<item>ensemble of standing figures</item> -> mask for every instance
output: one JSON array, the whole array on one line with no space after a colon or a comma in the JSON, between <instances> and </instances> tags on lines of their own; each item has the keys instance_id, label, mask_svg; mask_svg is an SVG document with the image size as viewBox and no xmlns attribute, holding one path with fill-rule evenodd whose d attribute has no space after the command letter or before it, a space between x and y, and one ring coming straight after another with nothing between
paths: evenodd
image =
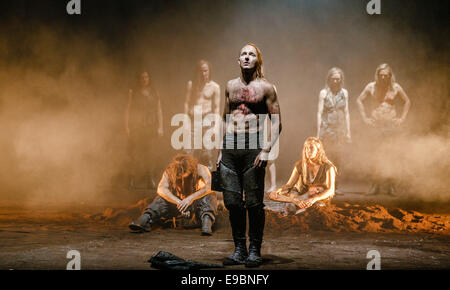
<instances>
[{"instance_id":1,"label":"ensemble of standing figures","mask_svg":"<svg viewBox=\"0 0 450 290\"><path fill-rule=\"evenodd\" d=\"M150 231L153 224L178 217L189 219L193 225L201 227L202 235L211 235L217 209L216 191L211 190L211 170L217 166L225 206L228 211L235 251L223 261L224 265L244 264L248 267L257 267L262 264L261 251L265 221L264 201L264 183L269 154L280 134L271 137L269 142L263 143L265 133L262 116L268 117L273 123L273 116L278 115L277 130L281 132L281 116L276 87L264 78L261 51L250 42L242 48L238 56L241 75L226 84L223 117L223 149L219 150L217 161L213 150L190 150L176 156L164 171L157 187L157 196L137 221L130 224L130 229L139 232ZM344 72L338 68L331 68L327 75L325 86L319 93L317 120L317 137L307 137L288 182L277 190L273 180L268 198L294 208L297 215L311 206L326 206L338 191L337 177L344 149L351 139L348 93L344 86ZM374 149L370 152L376 154L381 142L389 142L405 119L410 106L410 101L400 85L396 82L391 68L385 63L376 68L375 81L367 85L357 100L363 120L370 128ZM162 114L159 96L151 84L148 72L141 72L139 87L130 91L125 120L126 129L129 140L129 152L132 171L130 185L136 176L138 168L152 182L154 175L148 155L149 147L158 135L162 137ZM187 83L185 113L192 116L196 107L200 107L203 115L220 112L220 86L211 79L211 64L203 60L198 63L195 78ZM395 195L394 180L381 178L379 172L373 171L370 194L378 194L385 185L389 194ZM394 102L398 97L405 102L400 118L396 113ZM370 100L374 104L369 118L366 114L365 100ZM247 215L249 244L247 248ZM274 166L270 172L274 180Z\"/></svg>"}]
</instances>

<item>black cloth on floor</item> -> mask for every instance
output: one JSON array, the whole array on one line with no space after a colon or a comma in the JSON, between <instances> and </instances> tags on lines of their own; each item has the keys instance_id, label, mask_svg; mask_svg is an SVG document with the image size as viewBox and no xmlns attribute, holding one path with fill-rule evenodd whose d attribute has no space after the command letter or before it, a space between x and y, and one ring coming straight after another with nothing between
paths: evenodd
<instances>
[{"instance_id":1,"label":"black cloth on floor","mask_svg":"<svg viewBox=\"0 0 450 290\"><path fill-rule=\"evenodd\" d=\"M190 260L185 260L172 254L168 252L163 251L159 251L159 252L151 257L148 262L151 262L151 267L162 270L193 270L213 268L223 268L223 266L221 265L202 263Z\"/></svg>"}]
</instances>

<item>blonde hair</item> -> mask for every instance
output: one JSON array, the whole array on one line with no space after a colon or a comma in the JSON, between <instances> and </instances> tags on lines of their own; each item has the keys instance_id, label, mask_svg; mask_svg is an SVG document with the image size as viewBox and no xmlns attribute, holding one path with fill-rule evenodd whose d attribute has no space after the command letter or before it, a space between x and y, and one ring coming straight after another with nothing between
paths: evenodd
<instances>
[{"instance_id":1,"label":"blonde hair","mask_svg":"<svg viewBox=\"0 0 450 290\"><path fill-rule=\"evenodd\" d=\"M327 157L322 143L321 140L315 137L308 137L305 141L303 147L302 154L300 162L301 162L302 176L302 182L307 185L307 163L308 157L307 159L306 149L310 144L314 144L314 146L316 146L318 151L314 160L310 160L314 163L320 165L327 164L334 168L336 175L337 173L337 169L335 166Z\"/></svg>"},{"instance_id":2,"label":"blonde hair","mask_svg":"<svg viewBox=\"0 0 450 290\"><path fill-rule=\"evenodd\" d=\"M330 86L330 79L333 74L338 73L340 76L341 77L340 88L343 88L344 84L344 75L343 70L337 67L333 67L328 71L327 76L325 88L329 88Z\"/></svg>"},{"instance_id":3,"label":"blonde hair","mask_svg":"<svg viewBox=\"0 0 450 290\"><path fill-rule=\"evenodd\" d=\"M257 57L256 72L257 77L262 78L264 78L263 69L263 61L261 52L259 48L253 43L248 43L243 47L248 46L250 46L254 47L257 53Z\"/></svg>"},{"instance_id":4,"label":"blonde hair","mask_svg":"<svg viewBox=\"0 0 450 290\"><path fill-rule=\"evenodd\" d=\"M375 73L375 82L377 86L379 83L379 72L382 70L386 69L389 71L390 79L390 87L393 88L395 81L395 76L393 72L391 67L386 63L383 63L378 66Z\"/></svg>"}]
</instances>

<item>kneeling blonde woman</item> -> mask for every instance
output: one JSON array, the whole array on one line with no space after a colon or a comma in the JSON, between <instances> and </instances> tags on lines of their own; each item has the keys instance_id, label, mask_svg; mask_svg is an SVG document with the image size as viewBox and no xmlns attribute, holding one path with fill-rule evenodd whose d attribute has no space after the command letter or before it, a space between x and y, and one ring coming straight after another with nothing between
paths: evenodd
<instances>
[{"instance_id":1,"label":"kneeling blonde woman","mask_svg":"<svg viewBox=\"0 0 450 290\"><path fill-rule=\"evenodd\" d=\"M269 194L270 199L281 202L291 203L298 207L297 213L301 212L315 204L322 205L331 200L335 193L335 181L337 170L331 161L327 158L321 141L313 136L306 139L303 148L301 158L297 161L287 184Z\"/></svg>"}]
</instances>

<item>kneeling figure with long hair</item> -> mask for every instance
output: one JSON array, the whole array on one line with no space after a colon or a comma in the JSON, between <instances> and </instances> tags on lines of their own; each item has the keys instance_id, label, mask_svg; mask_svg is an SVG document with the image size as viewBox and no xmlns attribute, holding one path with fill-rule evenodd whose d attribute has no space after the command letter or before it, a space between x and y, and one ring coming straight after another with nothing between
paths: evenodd
<instances>
[{"instance_id":1,"label":"kneeling figure with long hair","mask_svg":"<svg viewBox=\"0 0 450 290\"><path fill-rule=\"evenodd\" d=\"M323 205L331 200L335 193L335 178L338 171L331 161L327 158L321 141L313 136L306 139L303 147L301 159L297 161L287 184L269 194L270 199L276 201L294 204L298 209L296 213L299 213L312 206L317 203L317 205Z\"/></svg>"}]
</instances>

